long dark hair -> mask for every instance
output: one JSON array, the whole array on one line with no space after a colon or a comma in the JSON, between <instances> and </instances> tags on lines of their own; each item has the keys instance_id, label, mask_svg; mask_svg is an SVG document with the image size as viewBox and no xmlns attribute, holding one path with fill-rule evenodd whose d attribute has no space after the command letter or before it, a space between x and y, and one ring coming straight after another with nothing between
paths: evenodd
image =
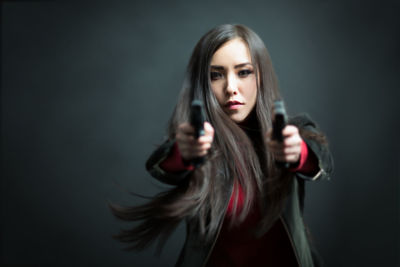
<instances>
[{"instance_id":1,"label":"long dark hair","mask_svg":"<svg viewBox=\"0 0 400 267\"><path fill-rule=\"evenodd\" d=\"M200 236L206 242L213 240L226 210L228 195L235 182L241 185L246 196L241 210L234 208L234 215L231 221L233 225L242 222L256 203L262 214L262 219L259 228L266 230L278 217L283 207L283 203L289 189L291 174L276 168L273 156L266 148L264 135L271 126L272 122L271 114L273 101L279 97L277 80L268 51L259 36L245 26L225 24L212 29L201 38L195 47L189 63L180 97L169 123L168 132L169 139L174 139L178 124L189 121L190 102L194 99L200 99L205 103L206 117L215 130L214 141L205 164L193 171L190 176L180 185L157 195L145 205L132 207L111 206L113 213L120 219L131 221L142 221L130 230L124 230L116 237L121 241L131 243L130 249L143 249L160 236L160 248L173 230L184 218L197 225ZM252 123L244 127L234 122L224 113L211 89L210 78L210 63L213 55L224 43L239 37L248 45L258 84L256 104L251 114ZM234 196L235 204L238 196Z\"/></svg>"}]
</instances>

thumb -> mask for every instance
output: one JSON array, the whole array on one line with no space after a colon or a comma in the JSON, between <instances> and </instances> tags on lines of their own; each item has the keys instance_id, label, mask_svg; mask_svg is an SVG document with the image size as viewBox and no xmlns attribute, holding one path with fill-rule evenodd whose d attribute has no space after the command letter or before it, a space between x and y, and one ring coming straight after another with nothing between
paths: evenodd
<instances>
[{"instance_id":1,"label":"thumb","mask_svg":"<svg viewBox=\"0 0 400 267\"><path fill-rule=\"evenodd\" d=\"M209 135L213 136L214 134L214 129L210 123L209 122L205 122L204 124L204 128L206 135Z\"/></svg>"}]
</instances>

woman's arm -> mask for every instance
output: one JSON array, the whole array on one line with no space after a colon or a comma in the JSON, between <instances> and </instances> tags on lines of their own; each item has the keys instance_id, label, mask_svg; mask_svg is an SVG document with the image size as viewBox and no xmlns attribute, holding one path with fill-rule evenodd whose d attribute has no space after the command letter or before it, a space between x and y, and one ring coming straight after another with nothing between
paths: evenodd
<instances>
[{"instance_id":1,"label":"woman's arm","mask_svg":"<svg viewBox=\"0 0 400 267\"><path fill-rule=\"evenodd\" d=\"M175 139L171 140L166 141L152 153L146 163L146 168L149 173L155 178L164 183L172 185L178 185L191 173L192 169L184 169L181 171L175 171L173 172L166 170L162 167L164 162L173 156L174 149L175 143Z\"/></svg>"},{"instance_id":2,"label":"woman's arm","mask_svg":"<svg viewBox=\"0 0 400 267\"><path fill-rule=\"evenodd\" d=\"M177 185L183 181L195 168L190 164L190 160L194 158L205 156L211 147L213 141L214 131L213 127L207 122L204 123L205 134L197 139L194 136L194 129L187 123L179 124L176 135L176 139L170 140L167 141L158 148L150 157L146 163L146 168L152 176L165 183L172 185Z\"/></svg>"},{"instance_id":3,"label":"woman's arm","mask_svg":"<svg viewBox=\"0 0 400 267\"><path fill-rule=\"evenodd\" d=\"M282 134L285 138L283 142L279 142L275 140L271 140L271 129L267 134L267 145L277 161L290 163L290 171L295 172L298 177L307 180L315 180L321 178L328 178L333 169L333 161L327 145L325 136L319 131L317 125L308 117L310 116L304 114L295 117L290 120L288 125L283 129Z\"/></svg>"},{"instance_id":4,"label":"woman's arm","mask_svg":"<svg viewBox=\"0 0 400 267\"><path fill-rule=\"evenodd\" d=\"M299 128L300 136L307 146L309 157L313 157L314 164L316 168L311 174L306 174L302 172L296 172L296 175L300 178L313 181L319 179L330 179L330 175L332 174L334 165L332 156L329 150L328 144L325 136L321 132L317 126L311 119L307 114L303 114L292 118L289 122Z\"/></svg>"}]
</instances>

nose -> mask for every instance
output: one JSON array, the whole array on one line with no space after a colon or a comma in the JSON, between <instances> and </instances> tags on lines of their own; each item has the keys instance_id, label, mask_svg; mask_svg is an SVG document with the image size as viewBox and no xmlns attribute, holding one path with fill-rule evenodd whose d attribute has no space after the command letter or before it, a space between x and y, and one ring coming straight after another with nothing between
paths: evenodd
<instances>
[{"instance_id":1,"label":"nose","mask_svg":"<svg viewBox=\"0 0 400 267\"><path fill-rule=\"evenodd\" d=\"M238 92L238 81L234 75L228 75L228 77L226 87L226 91L228 95L236 95Z\"/></svg>"}]
</instances>

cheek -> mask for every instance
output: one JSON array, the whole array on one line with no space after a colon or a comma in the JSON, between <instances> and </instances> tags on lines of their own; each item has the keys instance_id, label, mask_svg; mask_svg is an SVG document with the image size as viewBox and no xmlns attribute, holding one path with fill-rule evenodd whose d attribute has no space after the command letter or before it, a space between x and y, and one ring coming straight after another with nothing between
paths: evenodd
<instances>
[{"instance_id":1,"label":"cheek","mask_svg":"<svg viewBox=\"0 0 400 267\"><path fill-rule=\"evenodd\" d=\"M246 92L246 96L247 100L251 102L252 104L253 102L255 103L257 95L257 86L255 80L255 79L248 82L246 88L247 88Z\"/></svg>"},{"instance_id":2,"label":"cheek","mask_svg":"<svg viewBox=\"0 0 400 267\"><path fill-rule=\"evenodd\" d=\"M211 86L212 91L220 104L223 102L223 89L221 85L217 82L214 82Z\"/></svg>"}]
</instances>

